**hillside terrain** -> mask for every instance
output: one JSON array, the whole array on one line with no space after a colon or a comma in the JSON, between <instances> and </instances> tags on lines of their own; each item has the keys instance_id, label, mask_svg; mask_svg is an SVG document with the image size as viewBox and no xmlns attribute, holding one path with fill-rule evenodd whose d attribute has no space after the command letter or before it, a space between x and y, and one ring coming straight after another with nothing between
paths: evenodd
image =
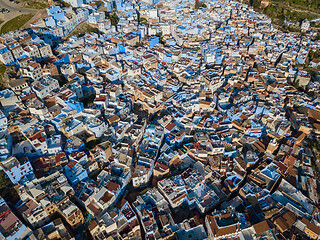
<instances>
[{"instance_id":1,"label":"hillside terrain","mask_svg":"<svg viewBox=\"0 0 320 240\"><path fill-rule=\"evenodd\" d=\"M320 18L320 6L318 0L271 0L273 1L265 0L249 0L249 4L256 10L267 15L272 19L273 23L279 26L282 30L287 31L299 31L299 27L302 21L306 19L311 21L310 26L314 28L320 28L320 21L315 20Z\"/></svg>"}]
</instances>

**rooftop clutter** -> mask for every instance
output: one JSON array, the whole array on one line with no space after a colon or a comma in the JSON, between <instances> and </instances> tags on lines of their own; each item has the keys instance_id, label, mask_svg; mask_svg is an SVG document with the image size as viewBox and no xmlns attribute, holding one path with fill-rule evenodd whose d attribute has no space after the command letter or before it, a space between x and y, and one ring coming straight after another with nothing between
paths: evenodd
<instances>
[{"instance_id":1,"label":"rooftop clutter","mask_svg":"<svg viewBox=\"0 0 320 240\"><path fill-rule=\"evenodd\" d=\"M320 50L320 42L313 39L314 31L308 30L302 35L298 33L283 33L274 26L269 18L256 12L244 3L220 0L206 1L102 1L103 9L94 3L67 1L74 8L54 6L47 8L47 16L32 23L30 28L1 34L0 60L3 64L17 68L16 76L9 76L8 89L0 91L0 167L8 182L7 187L17 192L19 200L12 204L7 199L0 199L0 238L13 239L69 239L91 236L95 239L299 239L307 238L318 239L320 234L318 205L319 153L320 115L318 73L312 75L301 66L307 64L318 71L318 60L310 60L311 52ZM80 23L89 26L87 32L76 34Z\"/></svg>"}]
</instances>

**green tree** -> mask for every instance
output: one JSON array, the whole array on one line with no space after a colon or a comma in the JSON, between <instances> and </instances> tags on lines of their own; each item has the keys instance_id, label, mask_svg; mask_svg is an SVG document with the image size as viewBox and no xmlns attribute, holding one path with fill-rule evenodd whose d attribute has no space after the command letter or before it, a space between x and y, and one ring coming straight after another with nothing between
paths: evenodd
<instances>
[{"instance_id":1,"label":"green tree","mask_svg":"<svg viewBox=\"0 0 320 240\"><path fill-rule=\"evenodd\" d=\"M140 19L139 17L139 22L145 25L148 25L148 20L145 18L141 17Z\"/></svg>"},{"instance_id":2,"label":"green tree","mask_svg":"<svg viewBox=\"0 0 320 240\"><path fill-rule=\"evenodd\" d=\"M101 140L99 139L96 139L92 140L85 144L87 148L91 150L92 149L97 145L101 143Z\"/></svg>"},{"instance_id":3,"label":"green tree","mask_svg":"<svg viewBox=\"0 0 320 240\"><path fill-rule=\"evenodd\" d=\"M163 36L161 32L160 32L155 35L158 37L159 37L159 43L163 44L164 45L166 43L164 39L163 40Z\"/></svg>"},{"instance_id":4,"label":"green tree","mask_svg":"<svg viewBox=\"0 0 320 240\"><path fill-rule=\"evenodd\" d=\"M110 79L105 76L103 76L103 81L106 82L110 83L112 81Z\"/></svg>"},{"instance_id":5,"label":"green tree","mask_svg":"<svg viewBox=\"0 0 320 240\"><path fill-rule=\"evenodd\" d=\"M81 68L77 70L78 73L85 76L86 70L83 68Z\"/></svg>"},{"instance_id":6,"label":"green tree","mask_svg":"<svg viewBox=\"0 0 320 240\"><path fill-rule=\"evenodd\" d=\"M135 45L135 47L142 47L144 45L141 43L137 42Z\"/></svg>"},{"instance_id":7,"label":"green tree","mask_svg":"<svg viewBox=\"0 0 320 240\"><path fill-rule=\"evenodd\" d=\"M98 8L102 6L102 3L100 1L96 1L95 4L97 7Z\"/></svg>"},{"instance_id":8,"label":"green tree","mask_svg":"<svg viewBox=\"0 0 320 240\"><path fill-rule=\"evenodd\" d=\"M309 61L311 61L315 59L320 58L320 51L310 51L309 54Z\"/></svg>"},{"instance_id":9,"label":"green tree","mask_svg":"<svg viewBox=\"0 0 320 240\"><path fill-rule=\"evenodd\" d=\"M207 5L203 2L201 0L201 2L197 0L196 0L195 5L194 9L195 8L196 9L203 8L207 8Z\"/></svg>"},{"instance_id":10,"label":"green tree","mask_svg":"<svg viewBox=\"0 0 320 240\"><path fill-rule=\"evenodd\" d=\"M2 171L0 171L0 189L2 189L6 187L7 187L8 182L7 181L5 175L6 174Z\"/></svg>"},{"instance_id":11,"label":"green tree","mask_svg":"<svg viewBox=\"0 0 320 240\"><path fill-rule=\"evenodd\" d=\"M261 1L262 0L250 0L249 3L254 9L258 9L260 7Z\"/></svg>"},{"instance_id":12,"label":"green tree","mask_svg":"<svg viewBox=\"0 0 320 240\"><path fill-rule=\"evenodd\" d=\"M111 23L111 25L115 26L116 25L117 25L119 21L119 17L115 14L117 13L112 13L114 14L109 14L108 18L110 19Z\"/></svg>"}]
</instances>

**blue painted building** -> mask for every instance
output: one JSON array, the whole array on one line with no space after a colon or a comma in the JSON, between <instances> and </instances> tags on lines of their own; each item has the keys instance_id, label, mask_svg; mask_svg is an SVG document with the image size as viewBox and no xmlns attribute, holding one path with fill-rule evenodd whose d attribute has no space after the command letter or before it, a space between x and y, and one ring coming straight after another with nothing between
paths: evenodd
<instances>
[{"instance_id":1,"label":"blue painted building","mask_svg":"<svg viewBox=\"0 0 320 240\"><path fill-rule=\"evenodd\" d=\"M71 108L76 110L77 112L78 113L83 111L84 110L84 106L82 102L75 100L77 99L70 99L72 98L68 99L68 101L66 101L66 104Z\"/></svg>"},{"instance_id":2,"label":"blue painted building","mask_svg":"<svg viewBox=\"0 0 320 240\"><path fill-rule=\"evenodd\" d=\"M157 45L158 43L159 45L159 37L155 36L152 36L154 37L150 37L148 40L150 48L151 47L153 47Z\"/></svg>"}]
</instances>

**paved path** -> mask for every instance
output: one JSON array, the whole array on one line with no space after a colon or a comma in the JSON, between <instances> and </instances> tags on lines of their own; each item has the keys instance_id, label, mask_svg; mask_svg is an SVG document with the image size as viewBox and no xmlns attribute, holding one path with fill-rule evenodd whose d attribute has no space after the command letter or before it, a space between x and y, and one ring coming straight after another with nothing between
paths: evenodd
<instances>
[{"instance_id":1,"label":"paved path","mask_svg":"<svg viewBox=\"0 0 320 240\"><path fill-rule=\"evenodd\" d=\"M19 4L14 4L16 3L11 2L8 0L0 0L0 8L6 8L13 12L19 12L19 11L24 14L29 13L34 13L38 11L35 9L30 9L21 7ZM8 14L11 15L11 12Z\"/></svg>"},{"instance_id":2,"label":"paved path","mask_svg":"<svg viewBox=\"0 0 320 240\"><path fill-rule=\"evenodd\" d=\"M4 24L8 21L22 14L35 13L39 10L33 9L23 8L21 5L13 3L8 0L0 0L0 8L5 8L10 10L10 12L8 13L0 13L0 19L4 21L3 22L1 25L0 23L0 28L1 28L3 24Z\"/></svg>"}]
</instances>

